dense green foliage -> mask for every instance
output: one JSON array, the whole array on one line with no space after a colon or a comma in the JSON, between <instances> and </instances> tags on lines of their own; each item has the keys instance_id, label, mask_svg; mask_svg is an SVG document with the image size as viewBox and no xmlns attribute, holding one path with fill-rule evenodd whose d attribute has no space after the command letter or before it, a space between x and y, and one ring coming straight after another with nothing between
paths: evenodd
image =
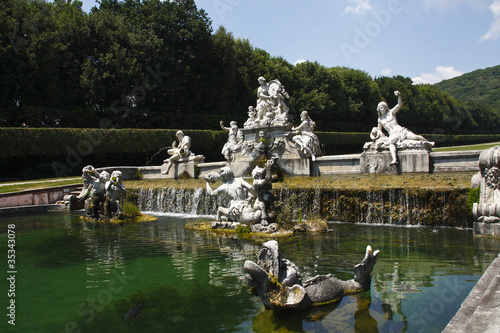
<instances>
[{"instance_id":1,"label":"dense green foliage","mask_svg":"<svg viewBox=\"0 0 500 333\"><path fill-rule=\"evenodd\" d=\"M87 128L2 128L0 132L0 141L2 145L0 152L0 172L1 178L12 177L33 178L56 177L80 175L82 167L89 163L97 167L124 165L128 166L139 165L160 165L167 156L166 150L176 139L174 129L109 129ZM351 132L317 132L325 154L330 155L349 153L361 153L364 142L369 141L369 133ZM198 155L204 155L207 162L219 161L223 159L221 153L222 148L227 139L227 131L193 130L184 130L185 134L192 138L193 152ZM496 141L500 141L500 134L464 135L425 134L429 139L435 141L437 146L450 145L461 145Z\"/></svg>"},{"instance_id":2,"label":"dense green foliage","mask_svg":"<svg viewBox=\"0 0 500 333\"><path fill-rule=\"evenodd\" d=\"M498 129L499 125L498 120L498 116L500 113L500 66L496 66L490 68L480 69L449 80L445 80L436 84L436 86L458 99L466 102L472 112L474 112L479 109L478 117L478 121L488 122L492 122L492 128Z\"/></svg>"},{"instance_id":3,"label":"dense green foliage","mask_svg":"<svg viewBox=\"0 0 500 333\"><path fill-rule=\"evenodd\" d=\"M307 108L319 131L367 132L377 123L376 104L385 99L392 107L396 102L393 90L401 90L405 103L398 118L401 124L421 133L441 134L472 133L497 130L500 116L471 101L463 102L431 85L413 85L411 79L398 76L374 78L363 71L339 67L328 68L316 63L307 62L295 65L252 46L247 39L237 39L222 27L213 33L210 20L204 10L197 8L193 0L162 1L158 0L102 0L89 14L81 11L81 1L3 0L0 6L0 126L116 128L154 128L219 129L219 120L236 120L241 125L247 118L246 108L256 102L257 78L262 75L269 80L277 78L284 84L291 97L287 102L297 122L299 112Z\"/></svg>"}]
</instances>

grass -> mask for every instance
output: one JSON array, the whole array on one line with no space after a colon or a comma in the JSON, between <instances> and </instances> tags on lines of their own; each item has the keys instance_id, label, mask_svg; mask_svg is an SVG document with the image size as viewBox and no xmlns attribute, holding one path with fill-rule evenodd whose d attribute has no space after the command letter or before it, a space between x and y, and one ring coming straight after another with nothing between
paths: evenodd
<instances>
[{"instance_id":1,"label":"grass","mask_svg":"<svg viewBox=\"0 0 500 333\"><path fill-rule=\"evenodd\" d=\"M295 188L300 187L329 189L333 190L338 189L348 189L359 190L393 188L440 188L444 189L457 188L469 188L471 179L475 172L451 172L449 173L439 173L429 174L425 173L405 174L398 175L394 174L367 174L345 175L337 175L317 177L287 176L283 182L273 183L273 189L277 190L283 187ZM206 181L202 179L188 179L184 180L164 179L148 179L146 180L123 181L127 189L140 188L181 188L192 189L201 187L206 188ZM6 183L0 183L0 193L15 192L30 189L35 189L74 184L82 184L81 178L70 178L68 179L59 179L49 182L46 181L38 183L30 182L24 182L14 185L3 185ZM250 183L252 179L247 179Z\"/></svg>"},{"instance_id":2,"label":"grass","mask_svg":"<svg viewBox=\"0 0 500 333\"><path fill-rule=\"evenodd\" d=\"M297 187L301 186L329 188L333 189L337 188L349 188L356 189L398 187L457 187L468 188L470 184L470 180L474 172L461 172L457 173L415 174L389 175L346 175L315 177L286 177L285 182L273 184L273 188L277 189L282 186ZM0 194L4 193L66 185L77 184L82 184L81 177L66 177L68 178L48 179L26 181L11 183L0 183ZM126 181L124 182L127 188L161 188L165 187L182 188L190 188L205 187L205 181L201 179L195 179L175 180L172 179L168 180L148 180ZM490 148L500 144L500 142L487 143L463 146L442 147L432 148L436 152L458 151L475 150L482 150Z\"/></svg>"},{"instance_id":3,"label":"grass","mask_svg":"<svg viewBox=\"0 0 500 333\"><path fill-rule=\"evenodd\" d=\"M0 194L5 193L22 191L27 190L32 190L58 186L78 184L82 184L82 180L81 177L68 177L64 178L50 179L32 180L28 181L4 182L0 183Z\"/></svg>"},{"instance_id":4,"label":"grass","mask_svg":"<svg viewBox=\"0 0 500 333\"><path fill-rule=\"evenodd\" d=\"M277 190L284 187L292 188L303 187L309 188L338 189L346 189L360 190L373 189L396 188L439 188L443 189L460 188L469 188L471 179L476 172L454 172L452 173L439 173L429 174L425 173L403 174L399 175L393 174L370 174L340 175L316 177L291 176L287 176L283 182L273 183L273 189ZM183 188L192 189L201 187L206 188L205 181L201 179L180 180L166 179L157 180L147 179L149 180L125 181L124 183L128 189L137 188ZM247 180L251 183L251 179Z\"/></svg>"},{"instance_id":5,"label":"grass","mask_svg":"<svg viewBox=\"0 0 500 333\"><path fill-rule=\"evenodd\" d=\"M441 147L433 148L434 153L435 152L443 152L456 151L477 150L483 150L494 147L495 146L500 145L500 142L491 142L493 143L474 144L476 145L459 146Z\"/></svg>"}]
</instances>

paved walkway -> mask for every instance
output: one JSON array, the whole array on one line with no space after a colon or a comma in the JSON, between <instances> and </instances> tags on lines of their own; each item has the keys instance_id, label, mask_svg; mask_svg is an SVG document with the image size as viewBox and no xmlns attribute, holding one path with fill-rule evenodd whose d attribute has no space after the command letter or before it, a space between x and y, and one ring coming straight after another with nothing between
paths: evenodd
<instances>
[{"instance_id":1,"label":"paved walkway","mask_svg":"<svg viewBox=\"0 0 500 333\"><path fill-rule=\"evenodd\" d=\"M476 285L462 304L459 310L444 330L443 333L467 333L471 332L478 333L496 333L500 332L500 253L482 276Z\"/></svg>"}]
</instances>

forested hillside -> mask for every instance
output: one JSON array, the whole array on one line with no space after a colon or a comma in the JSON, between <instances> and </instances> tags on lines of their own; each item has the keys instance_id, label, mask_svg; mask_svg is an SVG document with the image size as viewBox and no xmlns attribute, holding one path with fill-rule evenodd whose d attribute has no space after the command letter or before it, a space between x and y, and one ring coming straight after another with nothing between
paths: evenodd
<instances>
[{"instance_id":1,"label":"forested hillside","mask_svg":"<svg viewBox=\"0 0 500 333\"><path fill-rule=\"evenodd\" d=\"M498 115L500 112L500 65L498 66L473 71L452 79L441 81L435 85L459 100L472 102L471 105L475 105Z\"/></svg>"},{"instance_id":2,"label":"forested hillside","mask_svg":"<svg viewBox=\"0 0 500 333\"><path fill-rule=\"evenodd\" d=\"M102 0L89 14L82 11L80 1L55 0L49 3L41 0L3 0L0 4L0 126L119 128L152 128L219 129L219 121L237 120L240 127L246 119L248 106L256 103L257 78L262 75L268 80L279 79L291 97L287 101L297 122L300 111L308 110L319 131L369 131L377 122L376 105L384 99L392 106L398 103L393 90L401 90L405 103L398 118L400 123L422 133L479 133L496 131L500 126L500 116L475 101L462 101L432 85L413 85L411 79L400 76L373 78L366 72L342 67L328 68L317 63L308 62L295 65L252 46L247 39L237 39L222 27L213 32L210 19L204 10L197 8L193 0L162 1L158 0Z\"/></svg>"}]
</instances>

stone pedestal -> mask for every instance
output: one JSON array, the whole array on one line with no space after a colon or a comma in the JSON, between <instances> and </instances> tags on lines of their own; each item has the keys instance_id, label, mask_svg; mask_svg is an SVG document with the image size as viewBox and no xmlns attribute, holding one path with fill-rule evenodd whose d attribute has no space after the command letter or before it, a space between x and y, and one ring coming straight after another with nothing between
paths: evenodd
<instances>
[{"instance_id":1,"label":"stone pedestal","mask_svg":"<svg viewBox=\"0 0 500 333\"><path fill-rule=\"evenodd\" d=\"M161 167L161 173L163 176L162 178L174 179L183 178L195 178L197 177L195 169L196 163L192 162L175 162L172 166L167 174L163 175L167 168L167 163L164 163Z\"/></svg>"},{"instance_id":2,"label":"stone pedestal","mask_svg":"<svg viewBox=\"0 0 500 333\"><path fill-rule=\"evenodd\" d=\"M380 151L374 149L370 149L363 152L360 157L360 167L361 173L367 173L371 174L378 173L428 173L431 171L430 154L430 150L419 148L408 148L406 149L398 149L398 164L394 165L390 165L392 158L389 150L385 149Z\"/></svg>"},{"instance_id":3,"label":"stone pedestal","mask_svg":"<svg viewBox=\"0 0 500 333\"><path fill-rule=\"evenodd\" d=\"M474 222L473 225L474 235L478 235L493 236L500 237L500 223L490 223L478 222Z\"/></svg>"}]
</instances>

